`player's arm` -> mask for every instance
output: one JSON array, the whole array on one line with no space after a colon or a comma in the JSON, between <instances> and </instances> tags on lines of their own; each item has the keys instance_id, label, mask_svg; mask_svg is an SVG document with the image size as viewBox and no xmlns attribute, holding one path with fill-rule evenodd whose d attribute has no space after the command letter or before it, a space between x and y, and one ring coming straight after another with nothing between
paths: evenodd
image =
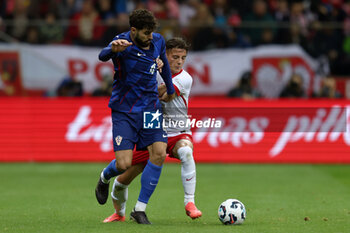
<instances>
[{"instance_id":1,"label":"player's arm","mask_svg":"<svg viewBox=\"0 0 350 233\"><path fill-rule=\"evenodd\" d=\"M172 79L175 90L175 92L176 96L185 95L189 95L192 85L192 77L189 76L185 76L180 79L179 80L176 76L173 80ZM164 84L163 84L158 87L158 91L160 99L165 98L166 90L166 88Z\"/></svg>"},{"instance_id":2,"label":"player's arm","mask_svg":"<svg viewBox=\"0 0 350 233\"><path fill-rule=\"evenodd\" d=\"M160 84L162 85L158 86L158 91L159 97L161 97L167 92L167 88L166 88L165 84ZM178 96L182 95L181 94L178 88L174 82L173 86L174 84L175 92L175 97Z\"/></svg>"},{"instance_id":3,"label":"player's arm","mask_svg":"<svg viewBox=\"0 0 350 233\"><path fill-rule=\"evenodd\" d=\"M157 70L158 68L159 73L162 73L162 68L164 64L162 60L158 58L156 60L157 66Z\"/></svg>"},{"instance_id":4,"label":"player's arm","mask_svg":"<svg viewBox=\"0 0 350 233\"><path fill-rule=\"evenodd\" d=\"M158 91L159 97L161 101L168 102L172 100L176 97L176 94L174 86L172 82L171 73L169 72L170 73L170 80L167 80L166 74L165 76L164 73L167 69L165 68L167 64L169 66L169 65L166 59L166 61L164 61L163 71L161 74L161 76L166 85L161 85L158 87ZM170 66L169 69L170 72ZM171 93L173 94L168 94Z\"/></svg>"},{"instance_id":5,"label":"player's arm","mask_svg":"<svg viewBox=\"0 0 350 233\"><path fill-rule=\"evenodd\" d=\"M160 84L158 87L158 91L159 97L163 96L163 94L167 91L166 87L164 83ZM161 59L157 58L156 61L159 73L160 74L162 73L162 69L164 65L163 61ZM158 80L158 74L157 76L157 81L160 82L160 80Z\"/></svg>"},{"instance_id":6,"label":"player's arm","mask_svg":"<svg viewBox=\"0 0 350 233\"><path fill-rule=\"evenodd\" d=\"M160 59L162 59L162 60L164 64L161 75L166 87L166 93L162 96L161 100L168 102L174 99L175 97L175 90L171 76L171 73L169 64L164 51L164 54L161 54Z\"/></svg>"},{"instance_id":7,"label":"player's arm","mask_svg":"<svg viewBox=\"0 0 350 233\"><path fill-rule=\"evenodd\" d=\"M99 55L99 59L104 62L109 60L110 59L117 53L124 51L128 46L132 45L132 43L124 39L119 39L112 41L108 46L103 49L102 50Z\"/></svg>"},{"instance_id":8,"label":"player's arm","mask_svg":"<svg viewBox=\"0 0 350 233\"><path fill-rule=\"evenodd\" d=\"M162 60L164 64L162 70L161 76L166 86L167 92L167 96L162 100L166 102L170 101L175 98L175 90L173 85L171 72L169 64L166 56L165 49L165 42L163 38L162 39L162 51L160 55L160 59Z\"/></svg>"},{"instance_id":9,"label":"player's arm","mask_svg":"<svg viewBox=\"0 0 350 233\"><path fill-rule=\"evenodd\" d=\"M177 80L173 80L173 83L175 91L175 97L186 94L189 95L189 91L185 91L188 90L190 90L192 84L192 80L187 80L183 79L182 81L186 80L185 81L187 82L182 83ZM163 101L167 102L167 98L169 98L167 94L165 85L162 85L158 87L159 97L161 101Z\"/></svg>"},{"instance_id":10,"label":"player's arm","mask_svg":"<svg viewBox=\"0 0 350 233\"><path fill-rule=\"evenodd\" d=\"M179 96L181 95L185 95L189 96L189 95L192 85L193 80L191 76L190 75L186 75L179 78L175 77L173 80L173 82L176 94Z\"/></svg>"},{"instance_id":11,"label":"player's arm","mask_svg":"<svg viewBox=\"0 0 350 233\"><path fill-rule=\"evenodd\" d=\"M160 84L162 85L158 86L158 91L159 97L163 96L164 94L165 92L166 94L167 89L165 85L166 84Z\"/></svg>"}]
</instances>

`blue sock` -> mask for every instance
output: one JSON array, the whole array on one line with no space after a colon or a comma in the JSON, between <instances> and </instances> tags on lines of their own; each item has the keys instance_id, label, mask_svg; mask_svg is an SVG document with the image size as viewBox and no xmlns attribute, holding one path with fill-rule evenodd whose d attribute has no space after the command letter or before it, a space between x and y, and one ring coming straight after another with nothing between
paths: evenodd
<instances>
[{"instance_id":1,"label":"blue sock","mask_svg":"<svg viewBox=\"0 0 350 233\"><path fill-rule=\"evenodd\" d=\"M141 189L138 200L139 201L147 204L158 183L159 178L161 174L162 168L164 166L159 166L152 164L149 160L146 166L143 171L141 178Z\"/></svg>"},{"instance_id":2,"label":"blue sock","mask_svg":"<svg viewBox=\"0 0 350 233\"><path fill-rule=\"evenodd\" d=\"M113 160L109 163L109 164L103 171L103 177L108 181L113 177L117 176L123 172L119 172L116 167L116 159L115 159Z\"/></svg>"}]
</instances>

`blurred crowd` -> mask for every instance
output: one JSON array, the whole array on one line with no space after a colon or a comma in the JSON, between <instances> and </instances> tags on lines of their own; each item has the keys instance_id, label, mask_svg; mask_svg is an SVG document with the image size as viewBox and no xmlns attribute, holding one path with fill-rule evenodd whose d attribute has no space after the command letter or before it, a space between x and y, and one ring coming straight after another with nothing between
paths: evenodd
<instances>
[{"instance_id":1,"label":"blurred crowd","mask_svg":"<svg viewBox=\"0 0 350 233\"><path fill-rule=\"evenodd\" d=\"M331 75L348 75L350 71L350 0L248 0L240 1L218 0L0 0L0 42L11 42L18 41L33 44L71 44L85 46L105 47L115 35L129 29L128 16L131 11L138 8L146 8L152 11L159 21L159 31L167 38L179 35L186 38L192 45L191 49L195 51L217 48L245 48L269 44L298 44L313 57L319 59L323 57L329 61Z\"/></svg>"},{"instance_id":2,"label":"blurred crowd","mask_svg":"<svg viewBox=\"0 0 350 233\"><path fill-rule=\"evenodd\" d=\"M281 98L324 98L333 99L345 97L337 90L336 79L331 76L327 76L323 77L321 81L319 90L315 91L315 89L309 96L305 90L302 76L293 72L287 84L280 93L278 97ZM239 81L227 94L228 97L239 98L248 100L257 98L264 97L254 86L252 83L252 72L248 71L242 74Z\"/></svg>"},{"instance_id":3,"label":"blurred crowd","mask_svg":"<svg viewBox=\"0 0 350 233\"><path fill-rule=\"evenodd\" d=\"M193 50L202 50L214 48L243 47L249 47L266 44L300 44L312 57L326 56L330 62L332 74L341 75L350 73L350 10L350 0L250 0L238 1L216 0L85 0L0 0L0 26L1 32L0 40L9 42L15 40L35 44L58 43L91 46L105 46L116 34L128 29L128 13L137 8L146 8L152 11L159 20L160 24L159 29L165 37L181 35L191 42Z\"/></svg>"}]
</instances>

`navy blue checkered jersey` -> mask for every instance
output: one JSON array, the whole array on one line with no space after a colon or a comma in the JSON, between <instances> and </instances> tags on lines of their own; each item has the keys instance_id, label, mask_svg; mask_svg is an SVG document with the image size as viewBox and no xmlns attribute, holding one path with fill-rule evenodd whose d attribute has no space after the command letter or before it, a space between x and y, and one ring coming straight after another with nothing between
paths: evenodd
<instances>
[{"instance_id":1,"label":"navy blue checkered jersey","mask_svg":"<svg viewBox=\"0 0 350 233\"><path fill-rule=\"evenodd\" d=\"M100 52L99 57L100 61L107 61L112 58L115 70L112 94L109 103L109 107L115 111L126 112L131 112L152 111L161 107L158 97L157 84L156 76L157 70L156 58L162 59L164 66L162 70L162 77L167 87L167 91L170 95L175 92L172 82L170 69L165 52L165 42L163 37L157 33L153 33L153 38L150 45L150 49L146 50L142 49L134 44L130 36L130 31L118 35L112 40L124 39L133 43L131 46L127 47L124 51L116 53L112 52L111 47L111 43Z\"/></svg>"}]
</instances>

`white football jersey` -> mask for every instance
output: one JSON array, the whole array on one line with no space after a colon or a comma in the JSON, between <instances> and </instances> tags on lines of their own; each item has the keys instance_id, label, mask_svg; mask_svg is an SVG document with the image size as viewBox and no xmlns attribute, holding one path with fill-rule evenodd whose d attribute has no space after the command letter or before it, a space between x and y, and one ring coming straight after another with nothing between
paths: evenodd
<instances>
[{"instance_id":1,"label":"white football jersey","mask_svg":"<svg viewBox=\"0 0 350 233\"><path fill-rule=\"evenodd\" d=\"M192 84L192 78L190 74L184 70L181 70L180 72L174 75L172 80L177 94L176 98L169 102L162 102L164 121L164 128L167 132L170 137L178 135L184 133L191 134L191 128L189 123L188 112L188 101ZM158 72L157 77L158 85L165 84Z\"/></svg>"}]
</instances>

